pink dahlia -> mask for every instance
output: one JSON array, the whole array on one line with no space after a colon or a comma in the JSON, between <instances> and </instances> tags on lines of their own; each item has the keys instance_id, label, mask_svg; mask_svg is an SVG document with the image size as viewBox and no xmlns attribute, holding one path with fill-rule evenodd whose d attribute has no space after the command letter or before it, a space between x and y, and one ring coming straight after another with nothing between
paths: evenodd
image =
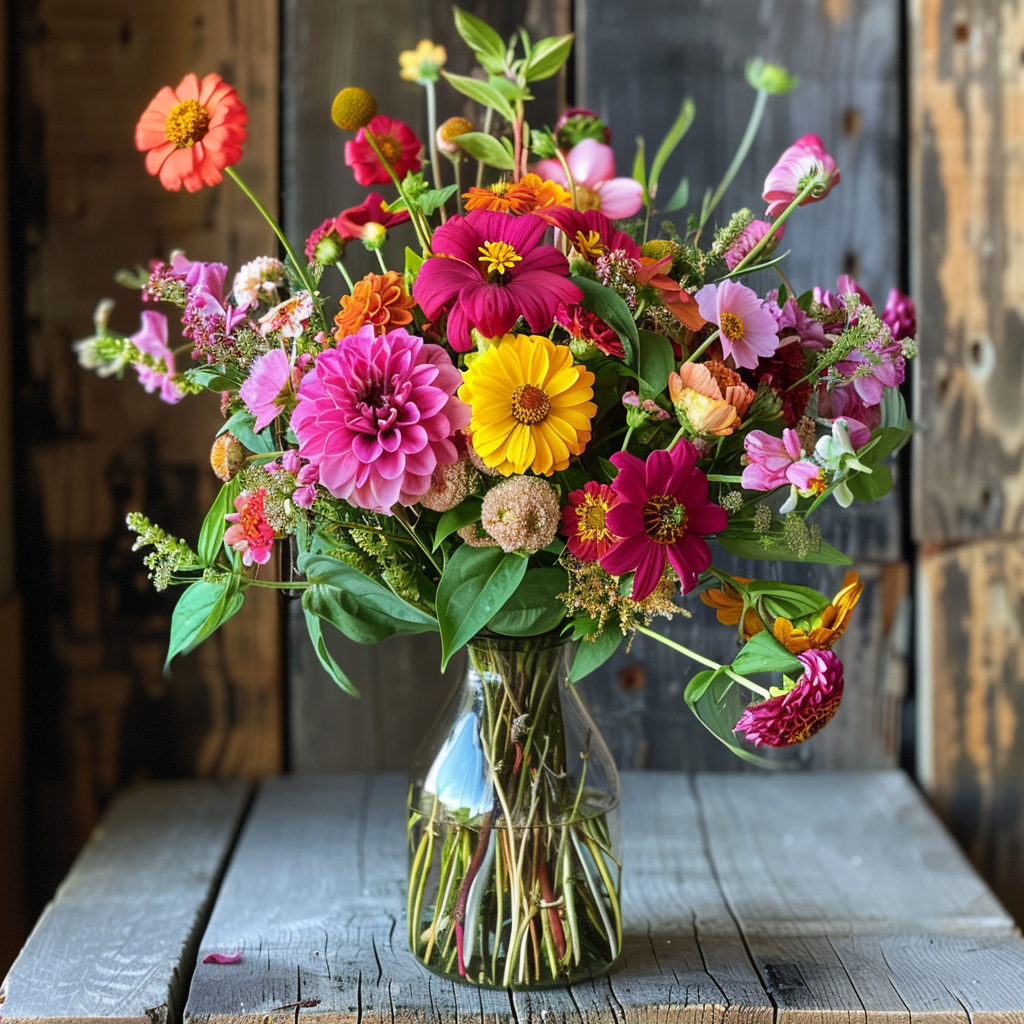
<instances>
[{"instance_id":1,"label":"pink dahlia","mask_svg":"<svg viewBox=\"0 0 1024 1024\"><path fill-rule=\"evenodd\" d=\"M356 181L363 186L391 182L391 177L366 138L368 132L379 149L400 182L408 173L417 173L421 168L422 145L413 131L403 122L378 114L364 127L359 129L354 139L347 141L345 145L345 162L352 168Z\"/></svg>"},{"instance_id":2,"label":"pink dahlia","mask_svg":"<svg viewBox=\"0 0 1024 1024\"><path fill-rule=\"evenodd\" d=\"M842 697L844 681L842 663L830 649L810 649L797 656L804 666L803 676L789 689L768 699L748 706L734 728L750 742L759 746L785 747L805 741L826 725L837 711Z\"/></svg>"},{"instance_id":3,"label":"pink dahlia","mask_svg":"<svg viewBox=\"0 0 1024 1024\"><path fill-rule=\"evenodd\" d=\"M377 193L370 193L362 204L342 211L335 220L336 229L341 238L345 240L367 238L367 225L377 225L386 230L409 220L409 211L403 210L393 213L386 211L383 197Z\"/></svg>"},{"instance_id":4,"label":"pink dahlia","mask_svg":"<svg viewBox=\"0 0 1024 1024\"><path fill-rule=\"evenodd\" d=\"M224 533L224 542L235 551L241 553L244 566L250 566L254 563L261 565L266 564L271 558L274 539L274 531L267 521L264 510L265 488L260 488L252 492L246 492L236 497L234 505L237 512L225 515L225 519L232 524Z\"/></svg>"},{"instance_id":5,"label":"pink dahlia","mask_svg":"<svg viewBox=\"0 0 1024 1024\"><path fill-rule=\"evenodd\" d=\"M769 204L765 216L775 218L785 210L812 177L819 176L824 180L821 189L813 191L800 205L804 205L823 199L840 180L840 173L835 161L825 150L821 138L815 134L807 134L800 138L782 154L766 178L763 191L763 199Z\"/></svg>"},{"instance_id":6,"label":"pink dahlia","mask_svg":"<svg viewBox=\"0 0 1024 1024\"><path fill-rule=\"evenodd\" d=\"M614 153L611 147L592 138L583 138L564 155L575 186L577 206L583 210L599 210L612 219L631 217L639 211L643 202L643 189L639 182L631 178L616 177ZM534 170L541 178L551 180L567 188L568 182L560 161L548 158L537 163Z\"/></svg>"},{"instance_id":7,"label":"pink dahlia","mask_svg":"<svg viewBox=\"0 0 1024 1024\"><path fill-rule=\"evenodd\" d=\"M282 349L276 348L267 352L253 363L249 375L239 390L239 395L249 411L256 417L254 428L256 432L261 431L280 414L287 399L284 393L291 380L292 368L287 355Z\"/></svg>"},{"instance_id":8,"label":"pink dahlia","mask_svg":"<svg viewBox=\"0 0 1024 1024\"><path fill-rule=\"evenodd\" d=\"M174 355L168 344L168 323L165 314L147 310L142 312L142 328L128 339L143 353L151 357L156 365L150 365L140 362L133 364L139 379L149 393L158 392L162 400L170 404L176 404L184 397L175 384Z\"/></svg>"},{"instance_id":9,"label":"pink dahlia","mask_svg":"<svg viewBox=\"0 0 1024 1024\"><path fill-rule=\"evenodd\" d=\"M599 559L601 567L614 576L635 571L632 596L635 601L643 600L656 588L668 562L676 570L684 593L695 588L699 575L711 564L711 554L703 535L725 530L728 515L721 507L708 501L708 479L697 467L697 449L687 440L679 440L671 451L657 450L645 462L627 452L618 452L610 458L619 471L612 485L617 500L606 516L607 528L621 539Z\"/></svg>"},{"instance_id":10,"label":"pink dahlia","mask_svg":"<svg viewBox=\"0 0 1024 1024\"><path fill-rule=\"evenodd\" d=\"M470 423L471 408L454 396L463 379L442 347L430 344L400 328L376 337L372 325L366 325L317 357L314 368L299 385L297 404L290 422L299 443L299 455L318 468L320 484L336 496L354 505L388 515L394 503L414 504L430 487L435 466L456 462L459 453L451 435Z\"/></svg>"},{"instance_id":11,"label":"pink dahlia","mask_svg":"<svg viewBox=\"0 0 1024 1024\"><path fill-rule=\"evenodd\" d=\"M476 209L463 217L453 217L435 230L431 244L435 255L424 262L413 286L413 296L431 322L448 307L447 336L455 351L468 352L473 346L470 328L475 328L486 337L499 337L509 332L521 315L535 332L546 333L550 328L559 304L578 304L583 299L579 288L568 280L568 260L553 246L540 244L547 222L532 214L519 216Z\"/></svg>"},{"instance_id":12,"label":"pink dahlia","mask_svg":"<svg viewBox=\"0 0 1024 1024\"><path fill-rule=\"evenodd\" d=\"M814 463L804 459L799 436L794 429L785 428L781 439L760 430L751 431L743 440L748 462L742 473L741 483L746 490L769 491L789 483L801 491L812 490L821 480L821 468Z\"/></svg>"},{"instance_id":13,"label":"pink dahlia","mask_svg":"<svg viewBox=\"0 0 1024 1024\"><path fill-rule=\"evenodd\" d=\"M736 267L764 237L772 226L764 220L755 220L743 230L730 248L723 254L723 258L730 271ZM773 234L771 239L757 257L766 256L775 249L781 240L785 231L785 224L782 224Z\"/></svg>"},{"instance_id":14,"label":"pink dahlia","mask_svg":"<svg viewBox=\"0 0 1024 1024\"><path fill-rule=\"evenodd\" d=\"M773 355L779 346L776 321L770 309L751 288L734 281L727 280L717 284L705 284L694 296L701 316L719 326L723 358L732 357L737 367L755 369L759 360Z\"/></svg>"}]
</instances>

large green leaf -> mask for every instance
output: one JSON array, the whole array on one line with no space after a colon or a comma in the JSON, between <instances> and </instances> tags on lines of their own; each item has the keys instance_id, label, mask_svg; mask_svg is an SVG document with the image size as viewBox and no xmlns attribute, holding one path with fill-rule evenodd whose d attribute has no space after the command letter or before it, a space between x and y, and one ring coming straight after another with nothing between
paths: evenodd
<instances>
[{"instance_id":1,"label":"large green leaf","mask_svg":"<svg viewBox=\"0 0 1024 1024\"><path fill-rule=\"evenodd\" d=\"M303 599L303 610L308 633L318 658L325 669L337 685L354 696L359 696L358 691L338 664L328 649L322 631L321 620L317 614L306 607L305 593Z\"/></svg>"},{"instance_id":2,"label":"large green leaf","mask_svg":"<svg viewBox=\"0 0 1024 1024\"><path fill-rule=\"evenodd\" d=\"M535 81L548 78L557 73L567 59L572 48L574 36L570 34L541 39L534 45L522 72L525 81Z\"/></svg>"},{"instance_id":3,"label":"large green leaf","mask_svg":"<svg viewBox=\"0 0 1024 1024\"><path fill-rule=\"evenodd\" d=\"M268 453L274 450L269 426L258 434L253 431L255 417L243 409L235 412L223 425L218 432L218 436L226 432L230 432L250 451L254 453Z\"/></svg>"},{"instance_id":4,"label":"large green leaf","mask_svg":"<svg viewBox=\"0 0 1024 1024\"><path fill-rule=\"evenodd\" d=\"M717 535L716 540L725 550L738 557L759 560L770 560L804 562L822 564L851 565L851 559L822 540L817 551L809 551L802 557L788 547L783 539L781 522L777 520L769 534L755 533L752 523L748 520L732 520L725 532Z\"/></svg>"},{"instance_id":5,"label":"large green leaf","mask_svg":"<svg viewBox=\"0 0 1024 1024\"><path fill-rule=\"evenodd\" d=\"M663 393L668 385L669 376L676 368L676 360L671 342L667 337L652 331L640 330L638 334L639 340L639 362L638 371L640 379L639 384L642 397L654 397Z\"/></svg>"},{"instance_id":6,"label":"large green leaf","mask_svg":"<svg viewBox=\"0 0 1024 1024\"><path fill-rule=\"evenodd\" d=\"M482 498L471 496L464 500L458 505L442 514L436 526L432 548L435 552L444 539L464 526L479 521L481 513Z\"/></svg>"},{"instance_id":7,"label":"large green leaf","mask_svg":"<svg viewBox=\"0 0 1024 1024\"><path fill-rule=\"evenodd\" d=\"M515 121L515 114L509 102L502 92L489 83L471 77L442 72L447 81L459 92L475 100L484 106L492 108L510 122ZM463 135L456 138L464 138Z\"/></svg>"},{"instance_id":8,"label":"large green leaf","mask_svg":"<svg viewBox=\"0 0 1024 1024\"><path fill-rule=\"evenodd\" d=\"M557 629L567 613L565 607L556 596L568 589L568 576L565 570L559 567L528 569L517 589L488 623L488 627L495 632L510 636L526 637L539 635Z\"/></svg>"},{"instance_id":9,"label":"large green leaf","mask_svg":"<svg viewBox=\"0 0 1024 1024\"><path fill-rule=\"evenodd\" d=\"M796 656L792 653L771 634L765 630L756 634L745 644L732 663L732 670L738 674L746 676L757 673L776 672L799 675L803 673L803 665Z\"/></svg>"},{"instance_id":10,"label":"large green leaf","mask_svg":"<svg viewBox=\"0 0 1024 1024\"><path fill-rule=\"evenodd\" d=\"M487 23L456 6L453 10L456 29L462 38L476 55L482 67L491 74L500 74L504 69L506 53L506 45L500 35Z\"/></svg>"},{"instance_id":11,"label":"large green leaf","mask_svg":"<svg viewBox=\"0 0 1024 1024\"><path fill-rule=\"evenodd\" d=\"M226 583L219 585L200 580L188 586L179 598L172 615L169 645L164 667L165 672L174 656L181 654L187 654L242 608L243 596L239 589L239 578L233 575L226 578Z\"/></svg>"},{"instance_id":12,"label":"large green leaf","mask_svg":"<svg viewBox=\"0 0 1024 1024\"><path fill-rule=\"evenodd\" d=\"M455 138L454 141L466 152L471 156L496 169L509 171L514 169L514 159L494 137L481 132L468 132Z\"/></svg>"},{"instance_id":13,"label":"large green leaf","mask_svg":"<svg viewBox=\"0 0 1024 1024\"><path fill-rule=\"evenodd\" d=\"M609 621L600 635L594 641L582 640L579 644L573 661L568 680L569 683L576 683L598 668L614 655L623 639L618 627L617 621Z\"/></svg>"},{"instance_id":14,"label":"large green leaf","mask_svg":"<svg viewBox=\"0 0 1024 1024\"><path fill-rule=\"evenodd\" d=\"M572 280L580 289L583 294L583 306L603 319L618 335L623 345L626 364L635 368L639 346L639 339L636 325L628 305L616 292L587 277L580 275L573 275Z\"/></svg>"},{"instance_id":15,"label":"large green leaf","mask_svg":"<svg viewBox=\"0 0 1024 1024\"><path fill-rule=\"evenodd\" d=\"M755 580L746 585L748 592L762 600L768 612L775 617L782 616L789 619L797 619L812 616L824 609L829 603L828 598L812 588L791 584Z\"/></svg>"},{"instance_id":16,"label":"large green leaf","mask_svg":"<svg viewBox=\"0 0 1024 1024\"><path fill-rule=\"evenodd\" d=\"M853 496L858 500L867 502L877 500L885 496L892 490L893 480L891 471L887 465L878 463L873 465L871 473L854 473L847 479L847 483Z\"/></svg>"},{"instance_id":17,"label":"large green leaf","mask_svg":"<svg viewBox=\"0 0 1024 1024\"><path fill-rule=\"evenodd\" d=\"M499 547L477 548L462 544L445 566L437 592L436 607L442 642L442 670L454 653L482 629L513 594L526 573L528 559L516 554L505 554Z\"/></svg>"},{"instance_id":18,"label":"large green leaf","mask_svg":"<svg viewBox=\"0 0 1024 1024\"><path fill-rule=\"evenodd\" d=\"M227 528L225 516L234 511L234 502L240 492L238 477L224 484L204 520L198 540L197 550L202 566L209 566L215 561L223 543L224 534Z\"/></svg>"}]
</instances>

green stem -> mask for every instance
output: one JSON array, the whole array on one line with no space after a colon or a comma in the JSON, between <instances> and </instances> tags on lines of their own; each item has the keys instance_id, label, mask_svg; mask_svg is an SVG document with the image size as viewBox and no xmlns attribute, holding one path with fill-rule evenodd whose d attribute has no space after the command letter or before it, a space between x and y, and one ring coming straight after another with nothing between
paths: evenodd
<instances>
[{"instance_id":1,"label":"green stem","mask_svg":"<svg viewBox=\"0 0 1024 1024\"><path fill-rule=\"evenodd\" d=\"M556 148L555 155L561 166L566 177L567 185L571 196L572 204L574 209L578 208L577 203L576 184L573 177L564 155L561 150Z\"/></svg>"},{"instance_id":2,"label":"green stem","mask_svg":"<svg viewBox=\"0 0 1024 1024\"><path fill-rule=\"evenodd\" d=\"M631 426L627 428L626 434L621 446L621 451L625 451L627 448L631 439L634 429L635 428Z\"/></svg>"},{"instance_id":3,"label":"green stem","mask_svg":"<svg viewBox=\"0 0 1024 1024\"><path fill-rule=\"evenodd\" d=\"M381 251L379 247L374 250L377 259L382 271L385 275L388 271L388 270Z\"/></svg>"},{"instance_id":4,"label":"green stem","mask_svg":"<svg viewBox=\"0 0 1024 1024\"><path fill-rule=\"evenodd\" d=\"M693 362L708 349L712 342L718 338L721 332L720 329L715 331L691 354L687 358L686 362Z\"/></svg>"},{"instance_id":5,"label":"green stem","mask_svg":"<svg viewBox=\"0 0 1024 1024\"><path fill-rule=\"evenodd\" d=\"M395 518L406 530L433 566L440 576L442 570L434 558L430 551L419 537L412 525L408 520L403 508L399 505L394 505L392 511Z\"/></svg>"},{"instance_id":6,"label":"green stem","mask_svg":"<svg viewBox=\"0 0 1024 1024\"><path fill-rule=\"evenodd\" d=\"M438 154L436 136L437 130L436 97L435 84L433 80L427 79L424 84L426 94L429 141L429 148L434 180L434 188L441 188L440 164Z\"/></svg>"},{"instance_id":7,"label":"green stem","mask_svg":"<svg viewBox=\"0 0 1024 1024\"><path fill-rule=\"evenodd\" d=\"M350 295L354 290L354 284L351 277L341 261L334 264L343 277L349 289Z\"/></svg>"},{"instance_id":8,"label":"green stem","mask_svg":"<svg viewBox=\"0 0 1024 1024\"><path fill-rule=\"evenodd\" d=\"M409 199L391 164L385 157L372 134L364 129L364 137L375 153L381 165L386 171L390 177L405 205L421 246L426 254L430 255L429 229L425 235L421 222L422 212Z\"/></svg>"},{"instance_id":9,"label":"green stem","mask_svg":"<svg viewBox=\"0 0 1024 1024\"><path fill-rule=\"evenodd\" d=\"M493 113L493 109L489 107L486 109L482 131L485 135L490 134ZM477 170L475 184L477 188L482 186L483 175L485 166L483 160L477 160Z\"/></svg>"},{"instance_id":10,"label":"green stem","mask_svg":"<svg viewBox=\"0 0 1024 1024\"><path fill-rule=\"evenodd\" d=\"M306 589L314 585L308 582L296 581L272 581L260 580L254 577L250 577L246 582L246 586L254 586L275 589L285 589L289 590L298 589Z\"/></svg>"},{"instance_id":11,"label":"green stem","mask_svg":"<svg viewBox=\"0 0 1024 1024\"><path fill-rule=\"evenodd\" d=\"M790 215L821 183L817 176L811 178L794 198L790 204L772 223L768 231L731 271L730 276L735 275L741 270L752 263L755 257L763 250L779 228L783 225Z\"/></svg>"},{"instance_id":12,"label":"green stem","mask_svg":"<svg viewBox=\"0 0 1024 1024\"><path fill-rule=\"evenodd\" d=\"M707 478L709 482L730 483L738 484L742 482L742 477L733 475L709 474L708 473Z\"/></svg>"}]
</instances>

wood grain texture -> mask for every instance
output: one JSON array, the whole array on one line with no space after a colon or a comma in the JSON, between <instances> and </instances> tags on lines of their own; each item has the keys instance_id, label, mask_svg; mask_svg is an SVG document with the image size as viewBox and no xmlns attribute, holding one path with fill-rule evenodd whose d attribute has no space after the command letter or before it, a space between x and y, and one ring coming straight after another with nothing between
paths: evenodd
<instances>
[{"instance_id":1,"label":"wood grain texture","mask_svg":"<svg viewBox=\"0 0 1024 1024\"><path fill-rule=\"evenodd\" d=\"M1020 727L1024 706L1024 540L990 539L924 555L919 564L920 617L918 643L921 670L930 685L920 709L919 732L929 741L920 748L919 773L929 797L977 867L1020 921L1024 918L1024 889L1021 884L1021 865L1024 861L1024 746Z\"/></svg>"},{"instance_id":2,"label":"wood grain texture","mask_svg":"<svg viewBox=\"0 0 1024 1024\"><path fill-rule=\"evenodd\" d=\"M130 789L115 801L36 925L26 945L0 989L0 1013L7 1024L85 1020L147 1024L174 1024L180 1017L197 944L249 796L245 782L151 784Z\"/></svg>"},{"instance_id":3,"label":"wood grain texture","mask_svg":"<svg viewBox=\"0 0 1024 1024\"><path fill-rule=\"evenodd\" d=\"M132 141L136 119L159 88L191 71L217 71L237 86L249 109L249 141L238 171L273 205L277 190L278 49L276 0L185 0L173 7L120 0L38 0L16 6L15 32L20 55L14 185L19 194L19 242L24 251L24 340L17 369L22 482L19 544L34 558L28 589L30 676L42 682L29 691L28 726L35 738L31 751L34 892L40 903L52 890L103 808L119 787L136 778L177 775L254 776L280 768L282 744L280 641L277 598L260 593L203 651L176 664L170 681L161 672L175 593L155 594L123 523L126 512L140 509L175 534L194 540L219 484L208 467L208 451L221 418L212 395L169 407L129 380L101 379L79 367L69 343L92 333L92 307L105 294L119 298L111 327L130 333L139 325L140 297L112 284L113 272L184 248L191 257L232 264L275 248L269 228L231 182L193 194L166 192L146 171Z\"/></svg>"},{"instance_id":4,"label":"wood grain texture","mask_svg":"<svg viewBox=\"0 0 1024 1024\"><path fill-rule=\"evenodd\" d=\"M917 370L916 416L927 426L914 439L914 532L919 542L936 543L1024 533L1024 202L1024 68L1019 57L1024 46L1024 15L1017 6L987 0L956 6L933 0L915 0L910 5L910 45L913 106L910 113L912 222L915 257L914 293L918 303L921 352Z\"/></svg>"},{"instance_id":5,"label":"wood grain texture","mask_svg":"<svg viewBox=\"0 0 1024 1024\"><path fill-rule=\"evenodd\" d=\"M755 777L628 772L623 776L624 954L611 976L568 989L508 993L453 985L419 967L404 946L404 777L389 775L276 779L264 785L240 839L203 941L184 1017L195 1024L318 1022L473 1020L510 1022L741 1022L753 1024L865 1021L933 1024L1024 1021L1024 941L904 776L894 772ZM203 964L206 953L241 954L234 964Z\"/></svg>"}]
</instances>

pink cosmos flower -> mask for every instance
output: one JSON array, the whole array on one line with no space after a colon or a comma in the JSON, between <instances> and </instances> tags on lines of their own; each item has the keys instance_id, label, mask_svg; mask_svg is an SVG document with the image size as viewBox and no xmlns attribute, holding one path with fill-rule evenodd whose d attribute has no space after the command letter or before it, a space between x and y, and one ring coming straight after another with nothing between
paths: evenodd
<instances>
[{"instance_id":1,"label":"pink cosmos flower","mask_svg":"<svg viewBox=\"0 0 1024 1024\"><path fill-rule=\"evenodd\" d=\"M292 368L288 357L282 349L276 348L270 350L254 362L247 378L239 390L239 395L248 409L256 418L253 430L260 432L281 413L284 403L280 400L292 377Z\"/></svg>"},{"instance_id":2,"label":"pink cosmos flower","mask_svg":"<svg viewBox=\"0 0 1024 1024\"><path fill-rule=\"evenodd\" d=\"M761 220L753 220L742 232L730 248L723 254L723 258L730 271L734 269L761 240L767 233L771 226L768 222ZM758 255L758 259L771 253L777 247L785 232L785 223L773 233L772 238L761 251Z\"/></svg>"},{"instance_id":3,"label":"pink cosmos flower","mask_svg":"<svg viewBox=\"0 0 1024 1024\"><path fill-rule=\"evenodd\" d=\"M599 210L613 220L634 216L642 206L643 189L640 183L631 178L615 178L615 162L613 148L592 138L584 138L565 154L565 159L576 188L577 204L580 210ZM568 182L561 164L556 158L538 161L534 169L538 175L568 188Z\"/></svg>"},{"instance_id":4,"label":"pink cosmos flower","mask_svg":"<svg viewBox=\"0 0 1024 1024\"><path fill-rule=\"evenodd\" d=\"M371 134L378 147L401 182L409 172L416 173L421 169L422 145L413 131L403 122L378 114L363 128L359 129L354 139L347 141L345 145L345 162L352 168L356 181L363 186L390 182L391 178L366 138L367 131Z\"/></svg>"},{"instance_id":5,"label":"pink cosmos flower","mask_svg":"<svg viewBox=\"0 0 1024 1024\"><path fill-rule=\"evenodd\" d=\"M791 689L763 701L749 705L734 728L750 742L758 746L786 747L804 741L824 727L837 711L842 697L844 681L842 664L831 649L811 649L797 656L804 666L804 674Z\"/></svg>"},{"instance_id":6,"label":"pink cosmos flower","mask_svg":"<svg viewBox=\"0 0 1024 1024\"><path fill-rule=\"evenodd\" d=\"M429 320L433 321L448 308L447 335L452 348L461 353L472 349L471 327L487 337L499 337L510 331L521 315L535 332L548 332L560 303L577 305L583 299L579 288L568 280L568 260L553 246L540 244L547 222L532 214L519 216L476 209L465 216L453 217L435 230L431 244L435 255L424 262L413 287L413 296Z\"/></svg>"},{"instance_id":7,"label":"pink cosmos flower","mask_svg":"<svg viewBox=\"0 0 1024 1024\"><path fill-rule=\"evenodd\" d=\"M388 514L395 503L414 504L430 487L435 466L455 462L459 454L451 435L469 424L472 409L454 396L463 379L442 347L426 343L401 328L376 337L372 325L367 325L339 342L337 348L324 351L299 386L297 403L290 424L299 442L299 455L318 468L319 482L335 496L357 506Z\"/></svg>"},{"instance_id":8,"label":"pink cosmos flower","mask_svg":"<svg viewBox=\"0 0 1024 1024\"><path fill-rule=\"evenodd\" d=\"M799 437L795 429L785 428L781 439L759 430L751 431L744 439L744 446L749 463L743 470L741 481L743 487L748 490L769 491L788 483L802 491L811 490L821 479L821 467L804 459Z\"/></svg>"},{"instance_id":9,"label":"pink cosmos flower","mask_svg":"<svg viewBox=\"0 0 1024 1024\"><path fill-rule=\"evenodd\" d=\"M754 369L760 359L772 356L779 346L776 321L770 309L751 288L734 281L727 280L717 284L705 284L694 296L701 316L719 326L723 358L732 357L737 367Z\"/></svg>"},{"instance_id":10,"label":"pink cosmos flower","mask_svg":"<svg viewBox=\"0 0 1024 1024\"><path fill-rule=\"evenodd\" d=\"M807 134L798 139L794 144L785 150L766 178L763 191L763 199L769 204L765 216L775 218L786 209L812 176L821 176L824 180L821 190L812 192L800 205L805 205L823 199L840 180L840 173L835 161L825 150L821 138L815 134Z\"/></svg>"},{"instance_id":11,"label":"pink cosmos flower","mask_svg":"<svg viewBox=\"0 0 1024 1024\"><path fill-rule=\"evenodd\" d=\"M386 230L409 220L409 213L406 209L393 213L386 211L383 197L377 193L370 193L362 204L342 211L335 220L335 226L341 238L345 240L365 238L367 224L379 225Z\"/></svg>"},{"instance_id":12,"label":"pink cosmos flower","mask_svg":"<svg viewBox=\"0 0 1024 1024\"><path fill-rule=\"evenodd\" d=\"M158 392L162 400L170 404L175 404L183 398L183 394L174 383L174 355L168 344L168 325L167 318L164 314L148 310L141 313L142 325L140 331L128 338L140 351L163 363L165 368L161 369L148 366L141 362L133 364L139 379L148 393Z\"/></svg>"},{"instance_id":13,"label":"pink cosmos flower","mask_svg":"<svg viewBox=\"0 0 1024 1024\"><path fill-rule=\"evenodd\" d=\"M235 551L241 553L244 566L250 566L254 563L261 565L266 564L271 558L274 539L274 531L267 521L264 511L265 488L260 488L252 492L246 492L236 497L234 505L237 512L225 515L225 520L233 524L224 533L224 542Z\"/></svg>"},{"instance_id":14,"label":"pink cosmos flower","mask_svg":"<svg viewBox=\"0 0 1024 1024\"><path fill-rule=\"evenodd\" d=\"M657 449L644 462L628 452L618 452L610 458L619 471L612 485L617 501L605 516L608 529L621 539L599 559L601 567L614 576L634 571L632 600L643 600L655 589L669 562L680 578L683 594L695 588L699 575L711 564L711 554L703 535L725 530L728 515L721 507L707 500L708 478L696 467L697 450L689 441L679 440L671 452Z\"/></svg>"},{"instance_id":15,"label":"pink cosmos flower","mask_svg":"<svg viewBox=\"0 0 1024 1024\"><path fill-rule=\"evenodd\" d=\"M881 319L890 327L894 341L901 341L906 338L915 336L916 330L916 314L915 305L912 298L895 287L890 289Z\"/></svg>"}]
</instances>

